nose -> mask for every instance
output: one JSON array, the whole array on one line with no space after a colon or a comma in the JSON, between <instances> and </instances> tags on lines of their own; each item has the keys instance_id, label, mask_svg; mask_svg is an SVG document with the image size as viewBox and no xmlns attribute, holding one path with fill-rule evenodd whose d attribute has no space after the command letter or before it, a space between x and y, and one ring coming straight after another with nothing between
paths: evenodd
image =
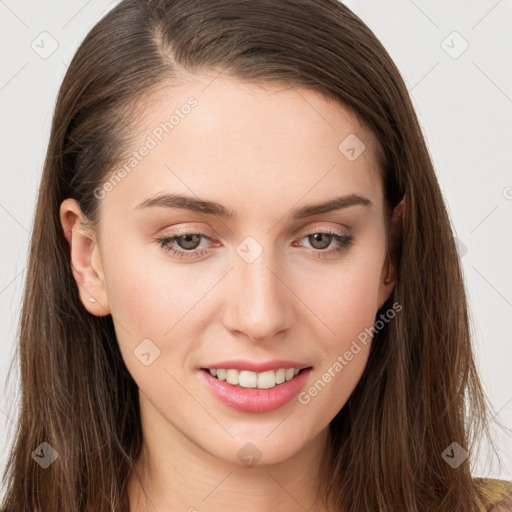
<instances>
[{"instance_id":1,"label":"nose","mask_svg":"<svg viewBox=\"0 0 512 512\"><path fill-rule=\"evenodd\" d=\"M244 335L253 341L261 342L272 341L276 335L292 326L294 321L294 311L293 302L294 298L293 287L289 281L289 273L280 266L271 250L264 250L260 256L250 264L236 254L233 270L229 273L226 303L223 320L225 328L238 336Z\"/></svg>"}]
</instances>

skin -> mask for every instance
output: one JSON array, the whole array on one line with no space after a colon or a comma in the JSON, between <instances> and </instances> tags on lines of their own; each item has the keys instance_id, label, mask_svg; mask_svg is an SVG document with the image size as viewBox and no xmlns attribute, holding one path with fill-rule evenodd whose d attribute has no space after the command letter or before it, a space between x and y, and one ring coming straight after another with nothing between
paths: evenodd
<instances>
[{"instance_id":1,"label":"skin","mask_svg":"<svg viewBox=\"0 0 512 512\"><path fill-rule=\"evenodd\" d=\"M294 400L274 411L261 414L239 412L221 403L198 377L199 368L219 361L238 358L259 361L288 358L314 367L304 389L308 388L345 352L364 329L373 326L377 312L391 292L395 282L395 264L387 255L382 181L377 171L377 144L345 107L311 90L274 85L261 86L204 73L174 87L159 89L143 109L131 150L139 149L154 128L193 95L199 104L100 201L100 221L95 231L84 225L78 204L72 199L64 200L60 209L63 230L71 248L72 267L83 305L93 316L112 314L123 358L139 389L145 456L138 461L128 487L131 511L223 510L242 502L246 511L279 510L325 510L317 496L322 471L321 454L328 441L328 424L351 395L366 365L371 341L306 405ZM237 212L234 219L166 207L134 208L162 190L218 202ZM290 210L355 192L371 200L373 208L357 205L293 221ZM178 234L177 227L207 235L196 242L206 252L198 258L181 259L160 246L154 239ZM319 254L340 247L335 239L315 242L310 233L331 231L355 236L353 244L340 253L322 259ZM348 160L337 147L349 134L355 134L367 147L355 161ZM135 348L147 337L160 349L160 355L147 367L133 354ZM235 251L248 235L255 239L264 252L250 264ZM247 442L253 443L262 455L256 466L246 467L236 455ZM401 211L394 211L391 235L401 230ZM186 250L187 244L174 242L174 248ZM140 479L149 499L145 501Z\"/></svg>"}]
</instances>

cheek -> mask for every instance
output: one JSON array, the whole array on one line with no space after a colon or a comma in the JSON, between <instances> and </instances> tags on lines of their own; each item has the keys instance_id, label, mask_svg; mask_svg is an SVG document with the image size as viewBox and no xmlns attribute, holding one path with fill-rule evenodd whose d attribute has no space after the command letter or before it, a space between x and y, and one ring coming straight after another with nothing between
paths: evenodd
<instances>
[{"instance_id":1,"label":"cheek","mask_svg":"<svg viewBox=\"0 0 512 512\"><path fill-rule=\"evenodd\" d=\"M126 241L121 245L110 246L105 250L106 255L103 267L109 303L117 334L122 350L133 350L144 338L159 339L169 327L169 315L164 313L167 308L165 301L171 300L174 295L169 289L170 283L166 281L160 269L155 268L155 265L148 264L147 248L133 246Z\"/></svg>"},{"instance_id":2,"label":"cheek","mask_svg":"<svg viewBox=\"0 0 512 512\"><path fill-rule=\"evenodd\" d=\"M122 248L109 250L104 268L107 289L112 315L122 323L131 326L138 334L146 336L153 335L160 338L182 317L192 305L200 299L200 293L203 287L198 280L200 273L194 270L194 265L179 264L167 260L162 249L135 242L130 246L129 241Z\"/></svg>"},{"instance_id":3,"label":"cheek","mask_svg":"<svg viewBox=\"0 0 512 512\"><path fill-rule=\"evenodd\" d=\"M383 241L382 246L377 243L371 247L362 248L334 265L316 272L313 280L310 273L302 273L297 286L302 292L302 296L307 297L306 303L309 311L314 311L321 322L312 315L310 325L317 324L316 334L317 346L322 354L313 379L299 401L305 408L304 412L308 411L328 422L337 414L347 401L359 381L367 362L372 341L371 330L375 322L379 285L385 246ZM380 240L377 236L373 240Z\"/></svg>"},{"instance_id":4,"label":"cheek","mask_svg":"<svg viewBox=\"0 0 512 512\"><path fill-rule=\"evenodd\" d=\"M309 282L303 282L303 289L307 293L309 309L316 311L321 319L316 336L319 360L313 377L304 391L298 398L304 413L319 423L329 423L344 406L357 385L367 363L372 341L370 329L375 323L376 284L373 273L365 269L352 269L348 273L340 272L337 279L320 279L315 281L315 286L308 290Z\"/></svg>"},{"instance_id":5,"label":"cheek","mask_svg":"<svg viewBox=\"0 0 512 512\"><path fill-rule=\"evenodd\" d=\"M196 339L200 339L200 320L206 315L205 308L208 301L208 292L215 287L218 278L211 272L206 272L194 264L181 264L167 260L165 253L159 254L159 248L150 248L139 243L140 248L129 248L126 242L121 249L114 249L108 253L104 267L108 296L120 349L127 366L136 379L141 376L141 364L136 358L139 345L148 338L157 348L147 342L149 351L153 350L158 356L151 365L152 373L159 367L171 370L181 367L187 361L188 353L194 348Z\"/></svg>"},{"instance_id":6,"label":"cheek","mask_svg":"<svg viewBox=\"0 0 512 512\"><path fill-rule=\"evenodd\" d=\"M349 345L333 354L317 372L297 398L300 405L303 417L309 417L313 424L328 425L346 404L358 383L364 370L369 355L370 345L359 343L356 345ZM347 359L347 354L350 354L350 360Z\"/></svg>"},{"instance_id":7,"label":"cheek","mask_svg":"<svg viewBox=\"0 0 512 512\"><path fill-rule=\"evenodd\" d=\"M317 266L314 272L309 271L297 273L296 280L296 289L301 291L301 295L307 308L303 311L314 312L323 326L323 334L320 338L327 342L327 350L341 348L367 327L373 326L375 319L384 251L377 247L365 251L361 250L353 253L333 265Z\"/></svg>"}]
</instances>

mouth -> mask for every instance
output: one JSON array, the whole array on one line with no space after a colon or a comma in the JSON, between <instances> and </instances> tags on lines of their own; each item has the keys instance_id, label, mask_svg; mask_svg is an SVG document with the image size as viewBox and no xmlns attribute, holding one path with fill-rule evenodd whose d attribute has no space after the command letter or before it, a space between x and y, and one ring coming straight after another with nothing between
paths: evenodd
<instances>
[{"instance_id":1,"label":"mouth","mask_svg":"<svg viewBox=\"0 0 512 512\"><path fill-rule=\"evenodd\" d=\"M234 368L201 368L201 370L207 373L212 377L218 380L223 381L235 387L253 389L271 389L281 385L292 380L302 372L312 367L300 368L296 368L292 367L288 368L283 367L276 370L269 370L262 372L257 372L249 370L241 370Z\"/></svg>"},{"instance_id":2,"label":"mouth","mask_svg":"<svg viewBox=\"0 0 512 512\"><path fill-rule=\"evenodd\" d=\"M210 368L204 367L200 368L197 374L213 395L225 405L244 413L264 413L273 411L282 407L292 401L306 385L308 378L312 371L312 367L303 365L299 368L288 365L275 369L264 368L265 371L258 371L228 367L233 364L224 363L225 368L214 367ZM255 365L243 364L246 368Z\"/></svg>"}]
</instances>

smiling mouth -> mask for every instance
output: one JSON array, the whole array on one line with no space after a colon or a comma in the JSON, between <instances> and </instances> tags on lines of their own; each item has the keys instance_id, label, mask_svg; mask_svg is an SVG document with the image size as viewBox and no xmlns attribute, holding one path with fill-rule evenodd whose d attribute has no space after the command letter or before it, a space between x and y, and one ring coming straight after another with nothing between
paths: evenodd
<instances>
[{"instance_id":1,"label":"smiling mouth","mask_svg":"<svg viewBox=\"0 0 512 512\"><path fill-rule=\"evenodd\" d=\"M292 368L282 368L275 370L270 370L262 372L256 372L247 370L229 369L201 368L201 370L206 372L213 377L219 380L227 382L227 383L241 388L264 389L270 389L292 380L301 372L310 368L302 368L304 369Z\"/></svg>"}]
</instances>

